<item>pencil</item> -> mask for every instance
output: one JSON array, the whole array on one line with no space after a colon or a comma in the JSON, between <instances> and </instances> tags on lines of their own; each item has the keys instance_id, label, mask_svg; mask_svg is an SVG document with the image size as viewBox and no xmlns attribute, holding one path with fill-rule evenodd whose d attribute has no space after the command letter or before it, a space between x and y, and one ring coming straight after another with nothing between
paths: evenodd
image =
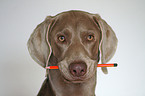
<instances>
[{"instance_id":1,"label":"pencil","mask_svg":"<svg viewBox=\"0 0 145 96\"><path fill-rule=\"evenodd\" d=\"M47 69L59 69L58 66L49 66L47 67L45 68Z\"/></svg>"},{"instance_id":2,"label":"pencil","mask_svg":"<svg viewBox=\"0 0 145 96\"><path fill-rule=\"evenodd\" d=\"M113 63L115 64L98 64L97 67L117 67L117 63Z\"/></svg>"},{"instance_id":3,"label":"pencil","mask_svg":"<svg viewBox=\"0 0 145 96\"><path fill-rule=\"evenodd\" d=\"M98 64L97 67L117 67L117 63L112 63L114 64ZM59 69L59 67L57 66L50 66L46 67L46 69Z\"/></svg>"}]
</instances>

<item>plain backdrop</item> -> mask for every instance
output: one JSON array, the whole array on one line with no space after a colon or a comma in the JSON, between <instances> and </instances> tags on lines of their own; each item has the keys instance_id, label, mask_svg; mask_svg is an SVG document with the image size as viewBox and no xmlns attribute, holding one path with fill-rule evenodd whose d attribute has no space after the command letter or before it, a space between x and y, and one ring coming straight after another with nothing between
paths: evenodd
<instances>
[{"instance_id":1,"label":"plain backdrop","mask_svg":"<svg viewBox=\"0 0 145 96\"><path fill-rule=\"evenodd\" d=\"M99 67L97 74L97 79L96 96L145 96L145 0L0 0L0 96L36 96L45 78L45 70L34 61L30 56L27 49L27 41L30 35L38 24L44 20L46 16L51 15L53 16L61 12L71 10L81 10L86 11L92 13L96 13L100 14L103 19L112 27L116 34L118 39L118 45L116 53L109 63L116 62L120 65L116 68L108 68L109 74L107 75L103 74Z\"/></svg>"}]
</instances>

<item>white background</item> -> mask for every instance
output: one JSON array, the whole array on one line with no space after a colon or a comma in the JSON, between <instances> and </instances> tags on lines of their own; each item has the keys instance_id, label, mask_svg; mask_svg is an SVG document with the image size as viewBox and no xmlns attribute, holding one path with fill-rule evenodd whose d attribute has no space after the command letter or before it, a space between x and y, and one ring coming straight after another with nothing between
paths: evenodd
<instances>
[{"instance_id":1,"label":"white background","mask_svg":"<svg viewBox=\"0 0 145 96\"><path fill-rule=\"evenodd\" d=\"M36 26L44 20L47 15L51 15L53 16L61 12L71 10L73 9L86 11L92 13L99 13L108 23L112 27L116 34L118 38L118 47L116 53L110 62L116 62L120 65L116 68L109 68L109 75L104 75L98 67L98 72L96 92L96 96L145 96L145 1L143 0L70 0L10 0L0 0L0 96L36 96L40 88L42 83L45 78L45 70L35 62L33 61L28 52L26 43L30 35Z\"/></svg>"}]
</instances>

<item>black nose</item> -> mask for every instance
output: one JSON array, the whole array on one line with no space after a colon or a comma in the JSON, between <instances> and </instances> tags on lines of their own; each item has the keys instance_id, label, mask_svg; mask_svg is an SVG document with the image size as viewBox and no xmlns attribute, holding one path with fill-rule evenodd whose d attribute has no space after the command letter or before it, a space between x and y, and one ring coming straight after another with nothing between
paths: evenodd
<instances>
[{"instance_id":1,"label":"black nose","mask_svg":"<svg viewBox=\"0 0 145 96\"><path fill-rule=\"evenodd\" d=\"M80 77L84 75L85 74L87 70L87 66L85 62L74 62L70 64L69 67L70 73L74 76Z\"/></svg>"}]
</instances>

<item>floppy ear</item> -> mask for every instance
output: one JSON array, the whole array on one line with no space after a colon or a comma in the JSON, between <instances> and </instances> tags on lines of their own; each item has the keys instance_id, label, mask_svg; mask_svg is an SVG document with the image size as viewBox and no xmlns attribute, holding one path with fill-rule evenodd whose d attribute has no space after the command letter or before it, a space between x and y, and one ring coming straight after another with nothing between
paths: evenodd
<instances>
[{"instance_id":1,"label":"floppy ear","mask_svg":"<svg viewBox=\"0 0 145 96\"><path fill-rule=\"evenodd\" d=\"M48 16L43 22L36 27L34 31L31 35L27 43L28 49L31 56L38 64L45 68L46 67L47 59L48 61L51 54L51 47L48 41L48 34L52 20L52 17L50 16Z\"/></svg>"},{"instance_id":2,"label":"floppy ear","mask_svg":"<svg viewBox=\"0 0 145 96\"><path fill-rule=\"evenodd\" d=\"M113 56L115 53L117 47L117 43L118 41L116 36L114 32L110 26L102 19L101 18L98 14L96 16L95 14L96 20L101 30L102 34L102 39L100 43L101 60L101 63L104 64L108 62ZM102 70L106 75L108 72L106 67L102 67Z\"/></svg>"}]
</instances>

